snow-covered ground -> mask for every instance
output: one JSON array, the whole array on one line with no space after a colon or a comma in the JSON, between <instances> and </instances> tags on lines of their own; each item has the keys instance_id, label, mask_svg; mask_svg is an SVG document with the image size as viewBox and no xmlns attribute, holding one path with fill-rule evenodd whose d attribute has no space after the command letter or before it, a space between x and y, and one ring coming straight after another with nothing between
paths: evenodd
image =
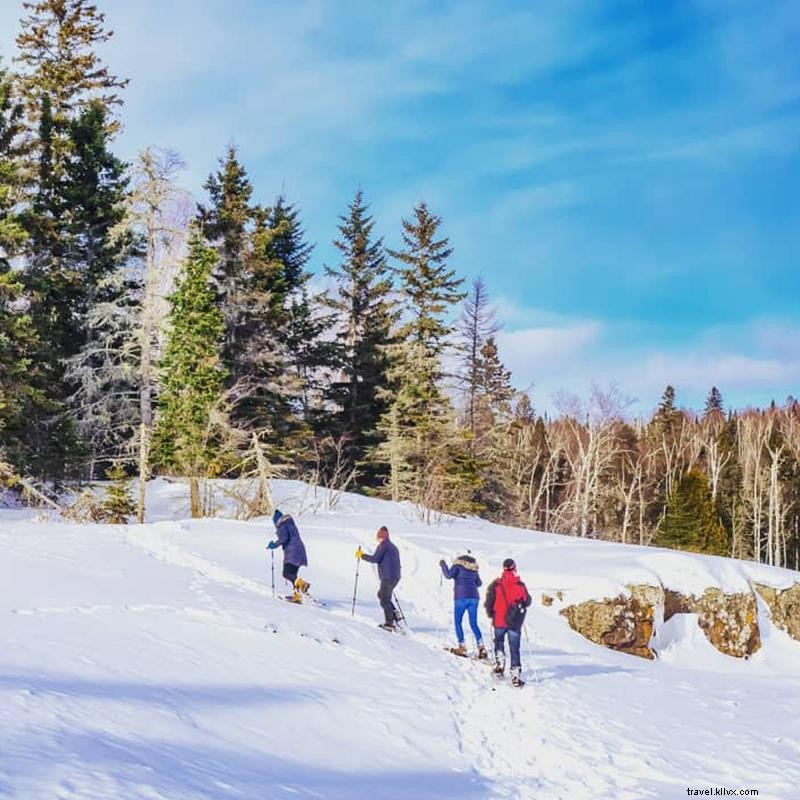
<instances>
[{"instance_id":1,"label":"snow-covered ground","mask_svg":"<svg viewBox=\"0 0 800 800\"><path fill-rule=\"evenodd\" d=\"M691 788L757 789L759 798L800 798L800 645L762 619L763 648L747 662L714 651L688 614L675 617L658 632L659 661L650 662L595 646L571 630L562 616L538 603L542 591L565 589L569 600L615 595L627 583L660 581L688 592L715 585L736 590L752 579L783 586L793 574L738 562L591 542L494 526L478 520L446 520L434 527L421 524L409 508L346 495L329 511L300 483L276 482L274 492L281 507L295 514L309 551L310 567L302 572L326 607L290 605L272 598L266 542L273 532L270 521L186 520L186 487L159 481L149 487L153 521L143 526L82 526L36 520L34 512L0 510L0 796L23 800L237 798L268 800L287 798L541 798L545 800L680 798ZM479 560L484 583L497 574L503 558L513 556L535 599L522 644L526 688L496 687L487 666L453 657L442 649L451 642L451 586L440 582L437 562L469 548ZM362 564L355 618L351 617L356 545L374 546L374 530L386 523L402 553L404 577L397 591L414 633L405 637L380 631L374 568Z\"/></svg>"}]
</instances>

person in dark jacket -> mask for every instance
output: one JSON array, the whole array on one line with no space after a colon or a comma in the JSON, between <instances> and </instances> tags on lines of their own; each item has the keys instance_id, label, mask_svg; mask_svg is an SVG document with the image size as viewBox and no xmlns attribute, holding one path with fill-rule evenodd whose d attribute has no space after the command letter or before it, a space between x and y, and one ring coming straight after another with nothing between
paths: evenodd
<instances>
[{"instance_id":1,"label":"person in dark jacket","mask_svg":"<svg viewBox=\"0 0 800 800\"><path fill-rule=\"evenodd\" d=\"M356 557L370 563L378 564L379 589L377 595L385 617L385 622L379 626L389 631L394 631L399 616L392 600L392 596L401 576L401 566L398 548L390 541L388 529L384 525L376 532L376 538L380 544L372 555L363 552L360 545L356 552Z\"/></svg>"},{"instance_id":2,"label":"person in dark jacket","mask_svg":"<svg viewBox=\"0 0 800 800\"><path fill-rule=\"evenodd\" d=\"M465 611L468 615L469 622L478 650L478 658L487 658L487 652L484 646L480 629L478 623L479 588L482 584L479 574L479 569L477 561L471 554L465 554L457 557L450 568L444 560L440 560L439 564L445 578L454 581L454 623L458 646L452 650L456 655L467 656L463 626L463 618Z\"/></svg>"},{"instance_id":3,"label":"person in dark jacket","mask_svg":"<svg viewBox=\"0 0 800 800\"><path fill-rule=\"evenodd\" d=\"M524 614L522 609L527 609L531 603L531 597L526 587L517 574L515 561L508 557L503 563L503 572L500 578L494 580L488 587L485 602L485 608L494 625L495 672L502 675L505 670L505 638L508 637L511 660L511 677L513 685L522 686L520 648L522 626L524 622Z\"/></svg>"},{"instance_id":4,"label":"person in dark jacket","mask_svg":"<svg viewBox=\"0 0 800 800\"><path fill-rule=\"evenodd\" d=\"M298 577L299 568L308 564L306 550L295 522L291 516L283 514L280 510L276 509L272 518L277 534L276 540L268 542L267 549L273 550L279 547L283 548L284 561L282 576L293 585L293 593L290 599L294 602L302 603L302 594L307 593L310 587L310 583Z\"/></svg>"}]
</instances>

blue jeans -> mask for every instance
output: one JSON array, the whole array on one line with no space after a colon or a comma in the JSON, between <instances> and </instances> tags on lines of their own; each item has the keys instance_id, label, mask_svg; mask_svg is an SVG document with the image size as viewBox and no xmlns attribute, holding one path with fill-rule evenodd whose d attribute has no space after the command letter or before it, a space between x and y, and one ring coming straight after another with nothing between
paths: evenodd
<instances>
[{"instance_id":1,"label":"blue jeans","mask_svg":"<svg viewBox=\"0 0 800 800\"><path fill-rule=\"evenodd\" d=\"M478 625L478 606L479 600L475 598L468 598L466 599L456 599L454 606L454 618L456 635L459 644L464 644L465 638L462 624L464 612L467 611L470 627L478 645L482 644L482 635Z\"/></svg>"},{"instance_id":2,"label":"blue jeans","mask_svg":"<svg viewBox=\"0 0 800 800\"><path fill-rule=\"evenodd\" d=\"M504 642L506 634L508 635L509 646L511 657L511 667L521 667L520 655L521 631L503 627L494 628L494 644L496 652L505 654Z\"/></svg>"}]
</instances>

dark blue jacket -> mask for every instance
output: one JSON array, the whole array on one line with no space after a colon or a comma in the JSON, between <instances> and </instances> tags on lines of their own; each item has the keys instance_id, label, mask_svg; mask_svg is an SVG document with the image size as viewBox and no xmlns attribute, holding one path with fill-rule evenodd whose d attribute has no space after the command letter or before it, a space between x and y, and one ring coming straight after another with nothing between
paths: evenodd
<instances>
[{"instance_id":1,"label":"dark blue jacket","mask_svg":"<svg viewBox=\"0 0 800 800\"><path fill-rule=\"evenodd\" d=\"M387 538L382 541L372 555L366 554L362 555L363 560L378 565L378 575L381 580L386 580L399 581L401 574L401 568L399 552L397 547Z\"/></svg>"},{"instance_id":2,"label":"dark blue jacket","mask_svg":"<svg viewBox=\"0 0 800 800\"><path fill-rule=\"evenodd\" d=\"M470 556L462 556L456 559L452 567L448 567L444 561L439 562L445 578L454 580L454 599L479 599L479 593L478 589L482 584L478 571L478 563Z\"/></svg>"},{"instance_id":3,"label":"dark blue jacket","mask_svg":"<svg viewBox=\"0 0 800 800\"><path fill-rule=\"evenodd\" d=\"M284 548L284 560L286 563L298 566L307 566L307 556L305 548L296 525L291 516L285 515L280 518L276 527L277 539L277 543Z\"/></svg>"}]
</instances>

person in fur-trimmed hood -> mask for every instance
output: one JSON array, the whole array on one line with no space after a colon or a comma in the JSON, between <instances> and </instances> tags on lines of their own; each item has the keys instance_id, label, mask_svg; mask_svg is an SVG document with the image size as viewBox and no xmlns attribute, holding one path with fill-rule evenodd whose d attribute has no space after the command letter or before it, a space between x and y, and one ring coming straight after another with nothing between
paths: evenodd
<instances>
[{"instance_id":1,"label":"person in fur-trimmed hood","mask_svg":"<svg viewBox=\"0 0 800 800\"><path fill-rule=\"evenodd\" d=\"M470 553L456 557L451 567L443 559L439 563L444 577L454 581L454 623L458 646L452 650L456 655L467 656L463 626L463 618L465 611L468 615L470 627L475 638L478 651L478 658L487 658L487 652L482 640L482 636L478 623L479 588L482 584L479 574L479 568L476 560Z\"/></svg>"}]
</instances>

